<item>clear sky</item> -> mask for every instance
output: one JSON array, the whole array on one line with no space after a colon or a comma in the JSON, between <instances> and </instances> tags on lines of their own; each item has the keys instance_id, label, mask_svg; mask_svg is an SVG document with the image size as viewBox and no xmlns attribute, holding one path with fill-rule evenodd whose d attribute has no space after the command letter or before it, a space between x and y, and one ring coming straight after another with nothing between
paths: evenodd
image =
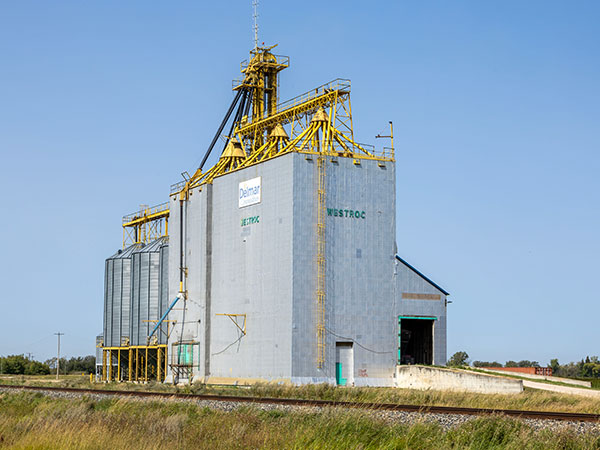
<instances>
[{"instance_id":1,"label":"clear sky","mask_svg":"<svg viewBox=\"0 0 600 450\"><path fill-rule=\"evenodd\" d=\"M600 3L595 1L411 2L319 1L287 2L260 0L259 39L267 44L280 43L276 52L291 56L291 66L280 75L282 101L338 77L351 78L355 133L358 141L383 145L374 135L387 131L387 121L394 120L397 152L397 238L400 255L451 293L448 324L448 354L465 349L474 360L530 359L546 363L554 356L563 362L600 354L598 335L600 263ZM252 46L251 1L208 2L88 1L20 1L0 3L0 192L4 213L0 225L3 252L0 261L0 354L32 352L36 359L50 358L56 351L55 331L64 332L62 352L69 356L94 353L94 338L102 329L104 259L121 247L121 217L145 204L166 202L169 186L196 168L232 98L231 83Z\"/></svg>"}]
</instances>

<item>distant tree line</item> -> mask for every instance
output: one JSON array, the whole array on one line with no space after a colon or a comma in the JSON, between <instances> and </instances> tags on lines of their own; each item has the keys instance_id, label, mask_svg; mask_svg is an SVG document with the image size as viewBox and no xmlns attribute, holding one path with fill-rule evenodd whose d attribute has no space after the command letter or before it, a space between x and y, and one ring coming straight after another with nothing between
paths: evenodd
<instances>
[{"instance_id":1,"label":"distant tree line","mask_svg":"<svg viewBox=\"0 0 600 450\"><path fill-rule=\"evenodd\" d=\"M522 360L518 362L510 360L504 364L494 361L495 362L481 361L473 361L472 366L477 367L536 367L540 367L540 363L536 361Z\"/></svg>"},{"instance_id":2,"label":"distant tree line","mask_svg":"<svg viewBox=\"0 0 600 450\"><path fill-rule=\"evenodd\" d=\"M37 375L50 374L50 368L47 364L26 358L24 355L10 355L5 357L0 357L0 374L14 374Z\"/></svg>"},{"instance_id":3,"label":"distant tree line","mask_svg":"<svg viewBox=\"0 0 600 450\"><path fill-rule=\"evenodd\" d=\"M11 355L4 357L0 357L0 374L33 375L46 375L56 370L56 358L52 358L42 362L32 359L27 358L23 355ZM90 355L83 357L73 357L69 359L63 358L60 359L60 374L77 373L95 373L95 356Z\"/></svg>"},{"instance_id":4,"label":"distant tree line","mask_svg":"<svg viewBox=\"0 0 600 450\"><path fill-rule=\"evenodd\" d=\"M549 366L553 369L553 373L558 376L588 378L600 378L600 362L598 356L588 356L585 358L578 362L572 362L562 365L559 363L558 359L552 359Z\"/></svg>"},{"instance_id":5,"label":"distant tree line","mask_svg":"<svg viewBox=\"0 0 600 450\"><path fill-rule=\"evenodd\" d=\"M578 362L572 362L562 365L559 363L558 359L552 359L549 365L552 369L555 376L575 378L600 378L600 361L598 356L588 356ZM510 360L503 364L496 361L481 361L477 360L470 363L474 367L540 367L540 363L536 361L522 360L517 362ZM469 355L463 351L457 352L448 359L447 366L454 367L469 366Z\"/></svg>"}]
</instances>

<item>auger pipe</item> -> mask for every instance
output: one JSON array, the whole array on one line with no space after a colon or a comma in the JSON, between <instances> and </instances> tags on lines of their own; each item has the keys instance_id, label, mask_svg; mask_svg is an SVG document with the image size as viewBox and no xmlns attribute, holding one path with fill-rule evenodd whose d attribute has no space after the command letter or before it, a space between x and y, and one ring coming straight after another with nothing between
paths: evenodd
<instances>
[{"instance_id":1,"label":"auger pipe","mask_svg":"<svg viewBox=\"0 0 600 450\"><path fill-rule=\"evenodd\" d=\"M230 138L233 136L233 132L237 123L241 120L242 116L248 96L248 92L244 90L244 92L235 115L232 121L229 133L226 137ZM223 152L227 146L227 140L224 145Z\"/></svg>"},{"instance_id":2,"label":"auger pipe","mask_svg":"<svg viewBox=\"0 0 600 450\"><path fill-rule=\"evenodd\" d=\"M199 168L202 169L211 152L213 148L220 136L240 97L242 93L242 90L238 90L235 97L230 106L213 139L202 160Z\"/></svg>"},{"instance_id":3,"label":"auger pipe","mask_svg":"<svg viewBox=\"0 0 600 450\"><path fill-rule=\"evenodd\" d=\"M164 314L163 315L154 328L148 337L148 342L149 342L151 338L162 323L165 320L169 313L175 305L180 298L180 294L178 294L175 299Z\"/></svg>"}]
</instances>

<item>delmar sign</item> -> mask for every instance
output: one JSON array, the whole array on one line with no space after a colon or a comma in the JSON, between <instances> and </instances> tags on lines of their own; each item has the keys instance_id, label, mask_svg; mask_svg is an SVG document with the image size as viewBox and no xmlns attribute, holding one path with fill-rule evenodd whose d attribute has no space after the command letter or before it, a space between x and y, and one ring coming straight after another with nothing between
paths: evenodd
<instances>
[{"instance_id":1,"label":"delmar sign","mask_svg":"<svg viewBox=\"0 0 600 450\"><path fill-rule=\"evenodd\" d=\"M256 204L261 202L261 177L258 177L239 183L239 208L247 206Z\"/></svg>"}]
</instances>

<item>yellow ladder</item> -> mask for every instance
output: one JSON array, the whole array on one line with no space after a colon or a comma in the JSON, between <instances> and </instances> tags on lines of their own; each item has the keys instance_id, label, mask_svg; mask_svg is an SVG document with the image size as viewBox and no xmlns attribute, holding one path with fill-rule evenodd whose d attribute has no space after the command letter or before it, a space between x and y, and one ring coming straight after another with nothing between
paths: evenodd
<instances>
[{"instance_id":1,"label":"yellow ladder","mask_svg":"<svg viewBox=\"0 0 600 450\"><path fill-rule=\"evenodd\" d=\"M323 368L325 359L325 312L326 290L326 259L325 255L326 245L325 235L326 205L326 165L325 156L321 154L317 160L318 181L317 198L318 205L317 216L317 286L316 290L317 310L317 368Z\"/></svg>"}]
</instances>

